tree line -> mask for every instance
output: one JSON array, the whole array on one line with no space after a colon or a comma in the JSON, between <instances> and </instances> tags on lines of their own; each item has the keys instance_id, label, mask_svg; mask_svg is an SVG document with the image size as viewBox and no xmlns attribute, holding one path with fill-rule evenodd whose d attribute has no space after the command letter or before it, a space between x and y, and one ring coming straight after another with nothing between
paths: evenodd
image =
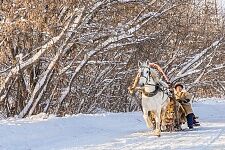
<instances>
[{"instance_id":1,"label":"tree line","mask_svg":"<svg viewBox=\"0 0 225 150\"><path fill-rule=\"evenodd\" d=\"M225 87L224 73L225 61L224 18L217 5L217 1L207 0L202 1L194 0L102 0L95 1L77 0L45 0L41 1L19 0L2 0L0 7L0 85L0 110L3 117L17 116L21 118L42 112L59 115L83 113L94 113L103 111L118 112L124 112L138 110L138 99L129 95L127 88L131 83L136 74L138 62L148 60L161 66L172 82L180 81L185 83L187 89L197 97L224 97Z\"/></svg>"}]
</instances>

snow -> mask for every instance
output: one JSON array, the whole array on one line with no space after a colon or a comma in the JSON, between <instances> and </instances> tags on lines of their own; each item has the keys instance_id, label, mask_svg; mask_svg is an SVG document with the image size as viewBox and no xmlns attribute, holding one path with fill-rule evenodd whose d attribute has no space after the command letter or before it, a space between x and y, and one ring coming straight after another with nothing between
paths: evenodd
<instances>
[{"instance_id":1,"label":"snow","mask_svg":"<svg viewBox=\"0 0 225 150\"><path fill-rule=\"evenodd\" d=\"M215 99L203 99L198 102L193 103L195 114L199 116L201 125L192 131L168 132L163 132L161 137L152 136L150 130L148 130L143 120L141 112L119 113L86 114L80 114L61 118L50 115L50 116L43 113L25 119L9 118L10 119L0 121L0 150L61 150L104 149L112 150L113 149L159 149L183 149L181 150L190 149L194 150L205 149L225 149L225 100Z\"/></svg>"}]
</instances>

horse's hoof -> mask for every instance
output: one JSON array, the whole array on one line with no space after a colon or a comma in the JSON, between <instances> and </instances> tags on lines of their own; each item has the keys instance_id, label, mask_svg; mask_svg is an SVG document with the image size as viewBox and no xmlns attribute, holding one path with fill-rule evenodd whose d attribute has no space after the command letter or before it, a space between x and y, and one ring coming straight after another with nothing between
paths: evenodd
<instances>
[{"instance_id":1,"label":"horse's hoof","mask_svg":"<svg viewBox=\"0 0 225 150\"><path fill-rule=\"evenodd\" d=\"M152 134L155 136L160 137L162 135L160 134Z\"/></svg>"},{"instance_id":2,"label":"horse's hoof","mask_svg":"<svg viewBox=\"0 0 225 150\"><path fill-rule=\"evenodd\" d=\"M160 136L160 131L153 131L153 135L156 136L160 137L161 135Z\"/></svg>"},{"instance_id":3,"label":"horse's hoof","mask_svg":"<svg viewBox=\"0 0 225 150\"><path fill-rule=\"evenodd\" d=\"M154 136L160 137L161 135L162 134L157 134Z\"/></svg>"}]
</instances>

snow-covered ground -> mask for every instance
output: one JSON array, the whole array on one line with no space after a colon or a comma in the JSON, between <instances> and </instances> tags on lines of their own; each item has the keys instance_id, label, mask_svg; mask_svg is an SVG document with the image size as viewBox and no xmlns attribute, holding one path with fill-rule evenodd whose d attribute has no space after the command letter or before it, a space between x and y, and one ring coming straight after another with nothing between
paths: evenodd
<instances>
[{"instance_id":1,"label":"snow-covered ground","mask_svg":"<svg viewBox=\"0 0 225 150\"><path fill-rule=\"evenodd\" d=\"M178 149L183 150L187 149L196 150L205 149L203 150L225 149L225 100L223 101L202 100L202 101L193 104L195 112L200 118L201 126L192 131L173 132L173 133L164 132L161 137L156 137L152 136L150 131L146 127L141 112L125 113L110 113L91 115L86 115L82 114L60 118L51 116L46 119L46 116L42 114L33 117L29 119L20 119L20 120L12 118L7 120L0 120L0 150L72 150L87 149L91 150L96 149L106 149L110 150L115 149L158 149L156 150L163 149L167 150L170 149Z\"/></svg>"}]
</instances>

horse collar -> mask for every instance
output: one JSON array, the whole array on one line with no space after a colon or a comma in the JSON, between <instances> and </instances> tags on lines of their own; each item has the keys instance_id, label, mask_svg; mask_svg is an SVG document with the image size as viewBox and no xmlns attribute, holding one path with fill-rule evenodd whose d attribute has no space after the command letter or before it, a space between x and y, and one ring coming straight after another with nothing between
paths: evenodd
<instances>
[{"instance_id":1,"label":"horse collar","mask_svg":"<svg viewBox=\"0 0 225 150\"><path fill-rule=\"evenodd\" d=\"M155 90L152 92L148 92L144 90L146 89L143 89L143 94L148 97L153 97L154 96L159 92L160 88L159 84L157 83L155 86Z\"/></svg>"}]
</instances>

